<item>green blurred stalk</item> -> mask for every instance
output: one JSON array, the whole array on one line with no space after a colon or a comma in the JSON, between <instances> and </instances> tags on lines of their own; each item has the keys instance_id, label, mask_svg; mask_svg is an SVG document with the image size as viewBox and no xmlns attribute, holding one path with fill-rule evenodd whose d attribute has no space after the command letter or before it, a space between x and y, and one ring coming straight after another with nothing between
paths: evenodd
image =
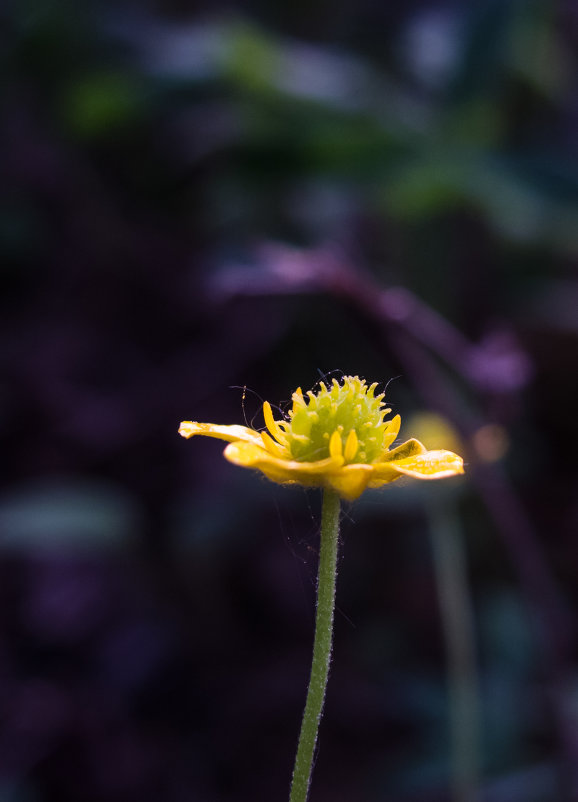
<instances>
[{"instance_id":1,"label":"green blurred stalk","mask_svg":"<svg viewBox=\"0 0 578 802\"><path fill-rule=\"evenodd\" d=\"M437 498L431 502L429 509L431 537L441 617L445 636L449 692L451 753L451 776L452 798L455 802L475 802L479 785L479 686L476 659L474 617L468 585L467 564L462 535L456 511L450 501Z\"/></svg>"}]
</instances>

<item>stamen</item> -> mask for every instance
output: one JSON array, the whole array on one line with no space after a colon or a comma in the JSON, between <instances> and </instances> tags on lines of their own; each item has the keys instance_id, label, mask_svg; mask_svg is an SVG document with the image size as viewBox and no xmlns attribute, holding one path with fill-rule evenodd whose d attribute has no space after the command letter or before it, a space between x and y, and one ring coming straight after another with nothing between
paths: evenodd
<instances>
[{"instance_id":1,"label":"stamen","mask_svg":"<svg viewBox=\"0 0 578 802\"><path fill-rule=\"evenodd\" d=\"M357 434L355 429L351 429L347 438L344 451L344 457L346 462L351 462L354 458L357 452L358 448L358 439Z\"/></svg>"},{"instance_id":2,"label":"stamen","mask_svg":"<svg viewBox=\"0 0 578 802\"><path fill-rule=\"evenodd\" d=\"M272 410L269 402L265 401L263 405L263 412L266 426L273 437L278 441L284 444L286 443L287 439L284 433L277 422L274 420Z\"/></svg>"},{"instance_id":3,"label":"stamen","mask_svg":"<svg viewBox=\"0 0 578 802\"><path fill-rule=\"evenodd\" d=\"M262 431L260 434L264 445L267 451L272 454L276 457L284 459L287 459L287 451L280 445L271 438L266 432Z\"/></svg>"},{"instance_id":4,"label":"stamen","mask_svg":"<svg viewBox=\"0 0 578 802\"><path fill-rule=\"evenodd\" d=\"M342 442L340 434L336 429L331 436L329 443L329 448L330 456L334 458L342 456Z\"/></svg>"},{"instance_id":5,"label":"stamen","mask_svg":"<svg viewBox=\"0 0 578 802\"><path fill-rule=\"evenodd\" d=\"M301 387L298 387L296 391L292 395L293 407L293 411L297 411L295 410L306 405Z\"/></svg>"}]
</instances>

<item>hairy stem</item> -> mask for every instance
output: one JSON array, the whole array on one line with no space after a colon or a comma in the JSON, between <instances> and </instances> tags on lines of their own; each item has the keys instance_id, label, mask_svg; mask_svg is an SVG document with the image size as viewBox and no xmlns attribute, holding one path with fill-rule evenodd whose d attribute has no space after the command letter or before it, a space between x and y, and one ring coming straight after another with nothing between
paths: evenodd
<instances>
[{"instance_id":1,"label":"hairy stem","mask_svg":"<svg viewBox=\"0 0 578 802\"><path fill-rule=\"evenodd\" d=\"M339 529L340 499L336 492L324 489L320 543L320 551L317 590L317 604L313 656L309 686L296 757L289 802L307 802L319 725L322 715L330 664L332 647Z\"/></svg>"}]
</instances>

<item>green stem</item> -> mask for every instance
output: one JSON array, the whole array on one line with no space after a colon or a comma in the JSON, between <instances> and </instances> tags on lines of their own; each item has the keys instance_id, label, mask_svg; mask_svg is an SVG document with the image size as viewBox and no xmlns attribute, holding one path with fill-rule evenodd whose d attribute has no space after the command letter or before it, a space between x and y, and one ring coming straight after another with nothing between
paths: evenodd
<instances>
[{"instance_id":1,"label":"green stem","mask_svg":"<svg viewBox=\"0 0 578 802\"><path fill-rule=\"evenodd\" d=\"M339 526L340 500L338 493L324 489L320 543L320 551L317 590L317 606L312 665L309 686L296 757L289 802L307 802L319 725L321 719L330 665L333 633Z\"/></svg>"},{"instance_id":2,"label":"green stem","mask_svg":"<svg viewBox=\"0 0 578 802\"><path fill-rule=\"evenodd\" d=\"M473 613L468 587L466 559L456 514L449 502L439 500L431 505L430 514L432 542L441 617L445 634L448 670L450 705L450 729L452 745L452 797L455 802L475 802L479 782L479 688L476 664Z\"/></svg>"}]
</instances>

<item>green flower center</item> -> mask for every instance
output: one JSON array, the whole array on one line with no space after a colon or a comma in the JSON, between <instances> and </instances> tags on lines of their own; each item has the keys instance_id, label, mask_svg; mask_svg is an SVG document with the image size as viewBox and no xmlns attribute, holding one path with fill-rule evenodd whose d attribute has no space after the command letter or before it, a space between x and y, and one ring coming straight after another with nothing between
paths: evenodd
<instances>
[{"instance_id":1,"label":"green flower center","mask_svg":"<svg viewBox=\"0 0 578 802\"><path fill-rule=\"evenodd\" d=\"M338 432L341 438L345 463L373 463L384 451L384 436L387 425L383 419L391 410L384 407L383 400L384 394L374 395L377 383L367 386L366 382L358 377L345 376L340 384L334 379L329 390L322 381L318 393L309 391L305 397L295 394L293 408L289 413L289 420L283 424L288 447L294 460L311 462L330 457L329 443L334 432Z\"/></svg>"}]
</instances>

